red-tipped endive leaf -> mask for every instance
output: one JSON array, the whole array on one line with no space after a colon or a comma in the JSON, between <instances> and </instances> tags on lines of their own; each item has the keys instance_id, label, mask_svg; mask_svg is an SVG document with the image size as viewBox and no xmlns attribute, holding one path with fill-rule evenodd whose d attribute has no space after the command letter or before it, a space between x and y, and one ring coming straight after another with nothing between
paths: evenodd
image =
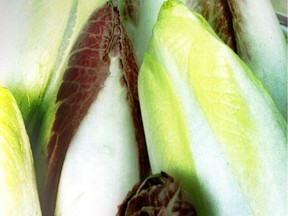
<instances>
[{"instance_id":1,"label":"red-tipped endive leaf","mask_svg":"<svg viewBox=\"0 0 288 216\"><path fill-rule=\"evenodd\" d=\"M91 24L81 33L80 37L73 48L69 60L68 66L66 70L58 93L56 102L59 106L57 109L49 140L47 147L47 179L45 183L45 197L43 202L44 206L44 212L50 212L50 205L56 198L57 188L63 163L68 147L82 120L87 113L92 103L97 96L105 80L108 75L110 62L106 52L112 47L113 30L110 26L111 20L109 13L100 10L92 19L96 22Z\"/></svg>"},{"instance_id":2,"label":"red-tipped endive leaf","mask_svg":"<svg viewBox=\"0 0 288 216\"><path fill-rule=\"evenodd\" d=\"M236 44L233 29L232 23L232 19L227 1L225 0L216 0L212 1L208 0L186 0L186 5L191 9L199 13L206 19L213 29L224 43L226 43L229 47L235 51L236 51Z\"/></svg>"},{"instance_id":3,"label":"red-tipped endive leaf","mask_svg":"<svg viewBox=\"0 0 288 216\"><path fill-rule=\"evenodd\" d=\"M38 149L36 153L36 166L40 184L40 193L44 215L53 215L60 176L66 153L71 143L71 150L66 159L65 171L61 178L61 187L65 189L59 191L58 205L56 214L63 215L70 215L80 211L91 212L99 201L96 197L90 197L92 204L81 208L82 200L86 200L85 190L95 196L100 186L104 191L110 188L115 190L113 196L121 201L131 185L149 174L149 163L145 144L143 128L140 116L137 87L137 79L138 67L134 59L132 47L120 22L119 14L110 2L94 12L79 35L71 51L55 103L51 105L45 117L41 131ZM71 170L78 177L71 177ZM72 206L69 199L75 199ZM101 196L107 196L100 192ZM66 189L68 185L68 196ZM106 180L110 176L110 181ZM76 190L80 188L81 192ZM114 202L109 200L110 204Z\"/></svg>"}]
</instances>

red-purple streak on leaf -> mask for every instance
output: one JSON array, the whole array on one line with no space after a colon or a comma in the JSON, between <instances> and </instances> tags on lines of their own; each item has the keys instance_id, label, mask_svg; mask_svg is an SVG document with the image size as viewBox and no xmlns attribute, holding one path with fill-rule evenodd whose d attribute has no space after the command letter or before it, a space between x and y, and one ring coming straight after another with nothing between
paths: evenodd
<instances>
[{"instance_id":1,"label":"red-purple streak on leaf","mask_svg":"<svg viewBox=\"0 0 288 216\"><path fill-rule=\"evenodd\" d=\"M87 113L90 106L97 96L108 75L110 62L108 55L113 37L113 11L109 5L106 5L100 9L90 18L86 27L82 32L73 48L57 97L57 102L59 105L51 132L51 136L48 144L47 173L47 179L44 197L42 204L43 210L43 215L53 215L60 176L61 171L67 150L72 139L82 120Z\"/></svg>"},{"instance_id":2,"label":"red-purple streak on leaf","mask_svg":"<svg viewBox=\"0 0 288 216\"><path fill-rule=\"evenodd\" d=\"M227 44L229 47L235 51L237 51L236 44L232 21L232 16L230 12L227 0L186 0L186 5L190 8L201 14L208 22L211 25L213 29L223 42Z\"/></svg>"},{"instance_id":3,"label":"red-purple streak on leaf","mask_svg":"<svg viewBox=\"0 0 288 216\"><path fill-rule=\"evenodd\" d=\"M125 77L128 88L131 87L127 96L131 105L132 116L135 123L136 135L139 147L139 162L143 163L141 171L142 175L149 173L150 169L144 136L144 132L141 119L139 121L140 113L136 83L138 70L132 51L133 51L126 34L122 35L123 28L120 24L119 14L109 2L93 14L74 45L69 60L56 101L59 106L56 112L55 119L51 131L50 139L48 144L47 171L47 180L44 193L44 197L42 201L43 215L53 215L60 176L66 153L71 141L88 110L103 86L106 79L109 74L110 59L108 54L114 54L122 50L123 54L121 60L124 70ZM125 50L127 45L127 52Z\"/></svg>"},{"instance_id":4,"label":"red-purple streak on leaf","mask_svg":"<svg viewBox=\"0 0 288 216\"><path fill-rule=\"evenodd\" d=\"M150 175L150 164L148 154L143 126L140 109L140 105L138 95L138 87L137 82L139 69L134 55L133 48L132 44L128 37L127 33L123 24L120 25L121 30L121 34L120 47L121 56L120 60L123 70L124 75L124 79L126 82L128 89L128 101L130 105L133 119L138 150L139 163L140 167L140 177L143 181L143 179Z\"/></svg>"}]
</instances>

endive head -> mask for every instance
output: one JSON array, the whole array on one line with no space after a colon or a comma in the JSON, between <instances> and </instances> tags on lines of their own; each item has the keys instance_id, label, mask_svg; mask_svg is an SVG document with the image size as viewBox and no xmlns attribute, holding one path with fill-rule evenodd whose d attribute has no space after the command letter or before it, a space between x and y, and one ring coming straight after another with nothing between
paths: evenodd
<instances>
[{"instance_id":1,"label":"endive head","mask_svg":"<svg viewBox=\"0 0 288 216\"><path fill-rule=\"evenodd\" d=\"M287 189L285 173L287 169L286 160L287 149L286 130L286 124L267 92L254 74L230 48L222 42L203 18L199 15L191 11L183 4L176 0L169 0L162 5L140 72L138 82L140 103L151 166L153 173L163 171L168 172L177 179L181 179L184 188L188 190L193 197L196 207L200 214L239 215L268 215L272 213L282 215L286 213L286 195L281 192Z\"/></svg>"}]
</instances>

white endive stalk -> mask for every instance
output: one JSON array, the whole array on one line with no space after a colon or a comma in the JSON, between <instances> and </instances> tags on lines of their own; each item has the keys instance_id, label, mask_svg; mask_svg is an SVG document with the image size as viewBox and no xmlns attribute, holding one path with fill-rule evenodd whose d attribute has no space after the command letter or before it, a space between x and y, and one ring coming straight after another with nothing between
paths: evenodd
<instances>
[{"instance_id":1,"label":"white endive stalk","mask_svg":"<svg viewBox=\"0 0 288 216\"><path fill-rule=\"evenodd\" d=\"M200 215L268 215L287 215L287 150L286 125L285 121L275 106L272 100L257 78L232 50L219 39L204 19L199 15L192 12L179 1L171 0L164 3L160 11L138 79L140 103L151 166L154 173L165 171L183 182L183 187L187 189L193 197L197 209Z\"/></svg>"},{"instance_id":2,"label":"white endive stalk","mask_svg":"<svg viewBox=\"0 0 288 216\"><path fill-rule=\"evenodd\" d=\"M16 102L12 94L6 89L0 87L0 216L17 216L21 215L26 216L39 216L41 213L38 196L32 156L28 135L27 135L22 117Z\"/></svg>"},{"instance_id":3,"label":"white endive stalk","mask_svg":"<svg viewBox=\"0 0 288 216\"><path fill-rule=\"evenodd\" d=\"M287 56L287 43L272 6L269 0L249 0L245 1L241 0L242 1L228 1L228 2L233 19L233 26L235 34L238 54L259 78L274 100L276 105L286 120L287 118L287 63L288 65Z\"/></svg>"}]
</instances>

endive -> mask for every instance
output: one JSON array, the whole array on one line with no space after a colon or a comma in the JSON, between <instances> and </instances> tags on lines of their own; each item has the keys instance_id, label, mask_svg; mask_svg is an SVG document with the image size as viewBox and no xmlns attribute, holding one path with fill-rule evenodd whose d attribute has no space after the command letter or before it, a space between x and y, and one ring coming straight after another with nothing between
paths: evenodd
<instances>
[{"instance_id":1,"label":"endive","mask_svg":"<svg viewBox=\"0 0 288 216\"><path fill-rule=\"evenodd\" d=\"M146 149L143 126L140 115L140 107L138 99L137 84L138 67L135 61L131 44L121 23L117 7L110 1L95 10L81 30L62 68L64 73L55 97L46 108L46 114L41 128L39 142L36 153L36 168L39 179L41 199L45 215L52 215L55 207L58 185L60 181L57 203L56 215L77 215L79 211L84 215L92 215L100 211L102 215L110 215L117 212L117 204L121 202L131 184L135 184L141 177L145 177L149 171L149 163Z\"/></svg>"},{"instance_id":2,"label":"endive","mask_svg":"<svg viewBox=\"0 0 288 216\"><path fill-rule=\"evenodd\" d=\"M138 81L140 102L151 167L154 173L165 171L178 179L182 180L184 188L190 191L197 209L200 215L287 215L287 150L286 123L260 82L252 72L229 47L222 42L203 18L190 10L177 0L171 0L164 3L160 11L140 72Z\"/></svg>"},{"instance_id":3,"label":"endive","mask_svg":"<svg viewBox=\"0 0 288 216\"><path fill-rule=\"evenodd\" d=\"M0 87L0 195L0 216L17 216L21 215L26 216L39 216L41 213L38 196L31 149L28 136L26 132L22 117L16 102L12 94L7 89Z\"/></svg>"}]
</instances>

